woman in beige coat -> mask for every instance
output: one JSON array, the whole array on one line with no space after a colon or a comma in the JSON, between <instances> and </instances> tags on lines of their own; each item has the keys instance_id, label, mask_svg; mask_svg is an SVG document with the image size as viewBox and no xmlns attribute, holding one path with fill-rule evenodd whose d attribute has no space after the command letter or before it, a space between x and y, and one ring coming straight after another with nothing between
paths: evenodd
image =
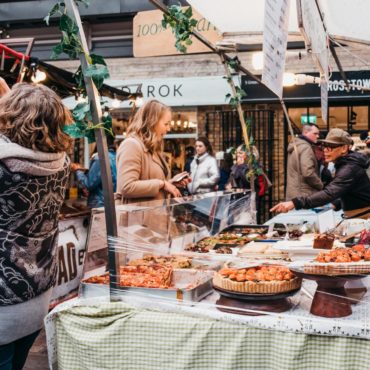
<instances>
[{"instance_id":1,"label":"woman in beige coat","mask_svg":"<svg viewBox=\"0 0 370 370\"><path fill-rule=\"evenodd\" d=\"M150 100L143 105L136 113L128 129L128 135L119 148L117 152L117 198L120 198L122 203L126 203L153 200L158 199L164 199L171 196L180 198L181 194L177 187L182 187L186 185L188 180L174 183L169 178L170 171L163 156L163 137L169 132L172 113L170 108L156 100Z\"/></svg>"}]
</instances>

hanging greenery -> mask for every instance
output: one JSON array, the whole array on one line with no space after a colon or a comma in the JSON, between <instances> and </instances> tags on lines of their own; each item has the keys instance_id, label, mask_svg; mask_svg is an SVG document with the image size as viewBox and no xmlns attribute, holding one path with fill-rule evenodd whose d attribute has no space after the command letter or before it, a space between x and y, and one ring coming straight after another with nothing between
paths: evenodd
<instances>
[{"instance_id":1,"label":"hanging greenery","mask_svg":"<svg viewBox=\"0 0 370 370\"><path fill-rule=\"evenodd\" d=\"M77 86L76 95L84 97L86 101L80 103L76 105L72 112L74 120L74 123L65 127L64 131L73 138L81 138L86 137L90 143L95 142L95 137L94 130L98 128L104 128L108 134L113 136L112 123L112 119L108 111L103 116L102 122L96 125L92 125L92 118L90 110L90 105L88 101L84 77L91 77L98 91L102 86L105 79L109 77L109 72L105 61L103 57L95 54L89 54L87 60L89 65L84 74L80 65L74 75ZM59 26L62 36L59 44L53 47L52 59L56 59L63 53L67 55L71 59L76 59L84 51L80 41L78 26L72 18L68 16L64 2L57 2L44 19L47 25L49 25L50 17L54 15L60 15ZM75 0L77 5L82 4L87 7L89 4L89 0Z\"/></svg>"},{"instance_id":2,"label":"hanging greenery","mask_svg":"<svg viewBox=\"0 0 370 370\"><path fill-rule=\"evenodd\" d=\"M163 15L162 23L162 27L166 28L170 26L174 35L176 39L175 46L178 51L182 53L187 53L187 47L192 44L191 36L194 28L197 24L197 20L192 18L193 14L191 6L184 10L182 9L181 5L173 5L168 8L168 14Z\"/></svg>"},{"instance_id":3,"label":"hanging greenery","mask_svg":"<svg viewBox=\"0 0 370 370\"><path fill-rule=\"evenodd\" d=\"M238 104L241 103L242 99L246 96L247 96L246 92L240 87L235 85L235 89L236 93L234 94L229 94L231 93L226 94L225 99L228 100L228 104L234 109L237 109ZM240 62L237 56L232 59L228 60L225 62L230 72L230 76L232 74L238 73L238 67L240 64ZM228 76L224 76L228 83L232 82L231 78Z\"/></svg>"}]
</instances>

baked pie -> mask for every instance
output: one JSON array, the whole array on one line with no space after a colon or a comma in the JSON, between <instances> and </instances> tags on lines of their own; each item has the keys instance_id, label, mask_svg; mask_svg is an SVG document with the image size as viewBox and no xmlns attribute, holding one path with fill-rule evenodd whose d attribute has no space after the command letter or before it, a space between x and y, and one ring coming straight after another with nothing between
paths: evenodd
<instances>
[{"instance_id":1,"label":"baked pie","mask_svg":"<svg viewBox=\"0 0 370 370\"><path fill-rule=\"evenodd\" d=\"M237 268L224 268L214 275L213 284L216 288L220 288L224 290L250 294L275 294L292 291L301 287L301 278L296 277L286 266L270 265L268 266L262 266L247 268L235 269Z\"/></svg>"},{"instance_id":2,"label":"baked pie","mask_svg":"<svg viewBox=\"0 0 370 370\"><path fill-rule=\"evenodd\" d=\"M320 252L313 262L305 264L304 269L304 273L327 275L343 275L369 273L370 271L370 248L366 249L364 245L359 244L349 248L336 248L326 252Z\"/></svg>"}]
</instances>

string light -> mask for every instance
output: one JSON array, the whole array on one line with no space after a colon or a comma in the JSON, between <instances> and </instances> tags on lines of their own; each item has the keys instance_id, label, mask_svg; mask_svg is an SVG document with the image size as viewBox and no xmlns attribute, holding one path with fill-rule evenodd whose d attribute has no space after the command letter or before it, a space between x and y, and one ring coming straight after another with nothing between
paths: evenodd
<instances>
[{"instance_id":1,"label":"string light","mask_svg":"<svg viewBox=\"0 0 370 370\"><path fill-rule=\"evenodd\" d=\"M36 71L32 76L31 78L32 82L37 83L39 83L45 80L46 78L47 77L45 72L38 70L36 70Z\"/></svg>"}]
</instances>

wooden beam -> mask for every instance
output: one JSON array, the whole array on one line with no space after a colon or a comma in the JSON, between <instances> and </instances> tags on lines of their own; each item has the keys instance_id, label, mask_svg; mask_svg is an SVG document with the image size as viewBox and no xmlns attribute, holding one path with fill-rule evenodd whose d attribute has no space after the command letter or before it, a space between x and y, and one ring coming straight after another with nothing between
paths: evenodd
<instances>
[{"instance_id":1,"label":"wooden beam","mask_svg":"<svg viewBox=\"0 0 370 370\"><path fill-rule=\"evenodd\" d=\"M118 237L116 215L114 199L112 179L107 143L104 129L99 128L95 130L95 135L97 146L102 180L104 199L105 216L107 236L110 279L110 295L112 300L114 290L116 289L116 275L115 252L110 250L109 246L111 243L108 237ZM79 29L79 36L83 50L79 57L81 63L81 67L83 72L88 68L89 64L87 58L89 55L89 51L78 8L73 0L67 0L65 3L68 14L76 23ZM89 98L93 124L95 125L102 122L102 113L99 93L92 79L83 73L87 93Z\"/></svg>"}]
</instances>

